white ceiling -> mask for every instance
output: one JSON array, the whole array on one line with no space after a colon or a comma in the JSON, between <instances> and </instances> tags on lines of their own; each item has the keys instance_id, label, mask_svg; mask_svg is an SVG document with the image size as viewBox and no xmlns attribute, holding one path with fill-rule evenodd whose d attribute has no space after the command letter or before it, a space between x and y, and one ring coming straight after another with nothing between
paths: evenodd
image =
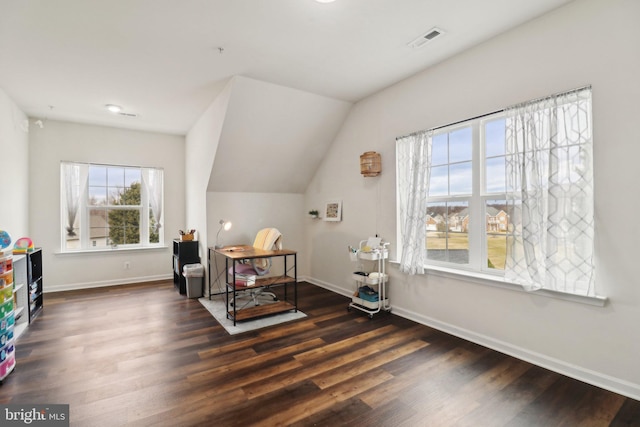
<instances>
[{"instance_id":1,"label":"white ceiling","mask_svg":"<svg viewBox=\"0 0 640 427\"><path fill-rule=\"evenodd\" d=\"M333 3L322 4L309 0L0 0L0 87L31 117L56 119L181 134L185 134L232 76L239 75L345 101L356 101L481 42L570 1L569 0L337 0ZM418 49L407 47L409 42L433 28L444 29L445 35ZM127 113L138 114L135 118L108 113L103 107L109 103L121 105Z\"/></svg>"}]
</instances>

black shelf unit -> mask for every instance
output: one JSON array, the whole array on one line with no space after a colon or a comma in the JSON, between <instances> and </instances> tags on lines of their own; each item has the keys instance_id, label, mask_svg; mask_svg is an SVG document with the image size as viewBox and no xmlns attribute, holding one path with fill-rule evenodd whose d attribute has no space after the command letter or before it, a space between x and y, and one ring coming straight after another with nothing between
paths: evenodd
<instances>
[{"instance_id":1,"label":"black shelf unit","mask_svg":"<svg viewBox=\"0 0 640 427\"><path fill-rule=\"evenodd\" d=\"M199 251L198 246L198 241L182 241L178 239L174 239L173 244L173 267L174 285L180 294L186 294L186 280L182 273L184 265L189 264L200 263Z\"/></svg>"},{"instance_id":2,"label":"black shelf unit","mask_svg":"<svg viewBox=\"0 0 640 427\"><path fill-rule=\"evenodd\" d=\"M28 295L29 295L28 304L29 324L43 311L43 286L42 263L42 252L41 248L37 248L32 251L25 254L27 259L27 273Z\"/></svg>"}]
</instances>

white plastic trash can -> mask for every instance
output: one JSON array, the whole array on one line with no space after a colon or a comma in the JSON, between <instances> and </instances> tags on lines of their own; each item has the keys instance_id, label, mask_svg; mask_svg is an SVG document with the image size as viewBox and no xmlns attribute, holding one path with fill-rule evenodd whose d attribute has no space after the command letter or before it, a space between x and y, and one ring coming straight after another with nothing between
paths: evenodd
<instances>
[{"instance_id":1,"label":"white plastic trash can","mask_svg":"<svg viewBox=\"0 0 640 427\"><path fill-rule=\"evenodd\" d=\"M188 298L199 298L203 296L203 287L204 267L199 263L192 264L185 264L183 267L183 275L186 280L186 289Z\"/></svg>"}]
</instances>

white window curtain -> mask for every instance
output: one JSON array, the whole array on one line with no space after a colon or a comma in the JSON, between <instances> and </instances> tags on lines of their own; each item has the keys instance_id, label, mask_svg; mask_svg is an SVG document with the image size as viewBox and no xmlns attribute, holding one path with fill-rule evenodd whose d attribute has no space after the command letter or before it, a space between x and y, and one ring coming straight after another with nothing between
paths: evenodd
<instances>
[{"instance_id":1,"label":"white window curtain","mask_svg":"<svg viewBox=\"0 0 640 427\"><path fill-rule=\"evenodd\" d=\"M66 220L65 229L68 237L73 237L77 235L74 229L80 205L86 186L88 175L88 169L87 165L72 163L61 163L62 175L64 192L64 203L63 207Z\"/></svg>"},{"instance_id":2,"label":"white window curtain","mask_svg":"<svg viewBox=\"0 0 640 427\"><path fill-rule=\"evenodd\" d=\"M156 232L162 227L162 216L163 208L162 204L163 198L163 172L161 169L147 168L143 168L143 184L145 187L148 196L153 218L155 222L155 230Z\"/></svg>"},{"instance_id":3,"label":"white window curtain","mask_svg":"<svg viewBox=\"0 0 640 427\"><path fill-rule=\"evenodd\" d=\"M507 195L511 226L511 234L508 241L505 275L507 279L520 284L527 290L545 289L588 296L595 296L593 255L594 249L594 215L591 118L591 88L588 87L515 106L507 110L506 134L507 156Z\"/></svg>"},{"instance_id":4,"label":"white window curtain","mask_svg":"<svg viewBox=\"0 0 640 427\"><path fill-rule=\"evenodd\" d=\"M396 147L397 165L398 163L397 175L399 192L398 197L401 245L400 271L409 274L424 274L424 266L426 262L426 230L427 208L427 194L429 186L432 131L422 131L397 139Z\"/></svg>"}]
</instances>

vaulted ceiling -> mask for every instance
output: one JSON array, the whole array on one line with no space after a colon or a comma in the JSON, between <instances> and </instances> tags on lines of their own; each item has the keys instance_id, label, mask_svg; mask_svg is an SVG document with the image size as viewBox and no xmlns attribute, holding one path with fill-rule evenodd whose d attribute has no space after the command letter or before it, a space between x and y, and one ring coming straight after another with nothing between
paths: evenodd
<instances>
[{"instance_id":1,"label":"vaulted ceiling","mask_svg":"<svg viewBox=\"0 0 640 427\"><path fill-rule=\"evenodd\" d=\"M313 0L125 0L103 1L72 0L0 0L0 86L29 117L40 119L43 125L52 119L186 135L207 108L225 88L229 94L220 135L210 175L208 191L303 193L348 113L352 103L511 28L571 1L567 0L342 0L324 4ZM442 35L430 41L423 36L436 27ZM108 104L120 105L124 111L114 114L103 108ZM408 45L415 39L427 42L417 49Z\"/></svg>"},{"instance_id":2,"label":"vaulted ceiling","mask_svg":"<svg viewBox=\"0 0 640 427\"><path fill-rule=\"evenodd\" d=\"M350 103L333 99L286 87L243 77L235 77L229 83L229 96L224 115L224 121L209 181L208 190L222 192L290 193L303 193L311 180L351 107Z\"/></svg>"},{"instance_id":3,"label":"vaulted ceiling","mask_svg":"<svg viewBox=\"0 0 640 427\"><path fill-rule=\"evenodd\" d=\"M125 0L101 1L72 0L0 0L0 87L31 117L56 119L172 133L185 134L233 75L239 75L343 101L356 101L483 41L568 2L560 0L339 0L325 5L312 0ZM416 50L407 45L434 27L440 28L444 35ZM105 103L123 106L125 115L109 113L104 108Z\"/></svg>"}]
</instances>

